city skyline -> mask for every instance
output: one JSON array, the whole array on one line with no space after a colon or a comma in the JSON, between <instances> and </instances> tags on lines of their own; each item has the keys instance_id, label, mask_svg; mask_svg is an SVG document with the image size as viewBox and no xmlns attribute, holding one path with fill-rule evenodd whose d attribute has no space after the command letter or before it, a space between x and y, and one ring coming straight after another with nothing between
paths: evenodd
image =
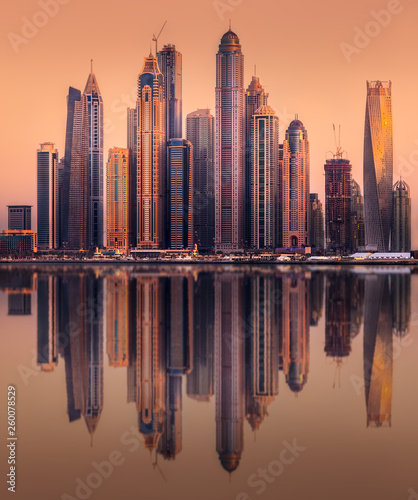
<instances>
[{"instance_id":1,"label":"city skyline","mask_svg":"<svg viewBox=\"0 0 418 500\"><path fill-rule=\"evenodd\" d=\"M232 27L240 38L247 61L244 78L245 86L250 81L255 63L263 85L270 95L270 103L282 121L281 132L285 131L286 119L299 112L308 131L311 145L312 181L311 192L319 192L319 198L324 201L324 187L314 172L318 173L326 151L331 149L333 141L331 123L342 123L342 143L352 162L354 178L361 180L362 158L361 131L364 114L364 86L366 80L380 79L393 81L394 119L394 180L398 178L397 171L402 164L403 177L410 185L413 200L416 189L413 173L416 169L415 154L417 149L413 127L407 125L409 118L404 119L411 106L415 110L414 94L410 83L412 70L388 53L388 45L394 43L396 36L405 43L405 37L411 37L408 27L415 5L405 5L399 14L392 14L392 23L364 48L353 54L349 63L339 45L344 42L353 44L354 28L358 25L361 30L371 18L370 9L377 9L376 5L344 7L346 16L338 34L333 30L320 38L308 52L323 50L330 58L326 65L334 64L341 73L343 84L335 91L323 78L315 79L308 85L302 76L313 67L309 60L304 69L298 68L288 77L278 76L277 70L266 65L271 52L294 26L292 19L284 28L282 38L274 39L267 27L263 29L252 26L250 31L250 6L244 2L227 15L232 18ZM145 52L151 36L141 33L141 43L136 42L120 60L121 78L117 81L110 76L97 41L84 61L78 61L72 66L71 75L65 67L60 67L57 83L53 89L44 89L46 78L35 77L35 88L42 94L49 90L54 109L45 111L49 123L42 119L42 127L37 127L37 138L31 130L28 135L32 147L42 140L54 141L59 151L64 151L63 142L65 124L58 122L56 110L65 108L65 97L69 84L79 87L91 57L95 60L95 72L99 79L105 102L105 151L114 146L125 146L125 128L126 110L122 97L131 95L132 84L139 69L140 52ZM208 27L203 32L198 59L191 56L197 54L191 45L196 27L189 23L189 30L180 28L196 14L192 7L186 20L179 20L166 5L168 22L159 42L160 47L169 42L174 43L183 56L183 117L191 110L207 105L214 112L214 97L213 52L220 35L226 30L228 18L221 19L213 5L209 4L205 8L209 18ZM50 29L59 38L54 25L66 21L60 18L69 7L62 5L62 11L28 44L19 46L20 51L16 55L10 45L11 66L18 74L24 67L31 68L27 56L41 47ZM27 186L19 186L20 194L28 193L23 199L17 194L16 180L6 171L3 178L9 187L5 204L34 203L33 191ZM292 56L300 55L306 61L302 41L283 54L282 64L287 64ZM30 175L29 164L33 164L33 150L25 146L22 151L22 169ZM20 18L15 17L15 26L7 27L12 32L18 32ZM319 78L326 63L321 63L314 72ZM417 210L412 204L413 227L416 227ZM300 38L305 41L311 29L308 25ZM62 65L67 57L65 49L58 63ZM150 8L150 12L158 23L159 15ZM416 236L413 230L413 246L416 246ZM321 27L321 20L316 16L314 20ZM311 100L312 93L318 95L319 99ZM277 7L270 5L272 16ZM293 7L286 5L285 10L293 11ZM189 73L195 65L196 75ZM301 19L302 26L306 26L307 20ZM130 78L124 77L128 70ZM307 14L311 7L306 5ZM119 43L122 47L126 38ZM33 104L27 110L33 110Z\"/></svg>"}]
</instances>

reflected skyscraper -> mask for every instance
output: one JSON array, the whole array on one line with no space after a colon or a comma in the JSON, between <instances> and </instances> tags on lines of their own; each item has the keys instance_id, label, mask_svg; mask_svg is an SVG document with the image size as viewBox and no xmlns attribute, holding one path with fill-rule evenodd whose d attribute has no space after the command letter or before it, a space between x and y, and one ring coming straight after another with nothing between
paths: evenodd
<instances>
[{"instance_id":1,"label":"reflected skyscraper","mask_svg":"<svg viewBox=\"0 0 418 500\"><path fill-rule=\"evenodd\" d=\"M315 272L311 274L311 279L309 280L310 298L310 326L317 326L319 321L322 316L323 311L324 293L324 276L322 272Z\"/></svg>"},{"instance_id":2,"label":"reflected skyscraper","mask_svg":"<svg viewBox=\"0 0 418 500\"><path fill-rule=\"evenodd\" d=\"M282 183L282 198L281 202L282 212L282 245L286 248L309 246L309 231L308 227L309 221L310 177L309 154L309 143L306 129L304 127L302 122L296 118L295 120L291 122L286 132L286 137L283 143L283 156L281 177Z\"/></svg>"},{"instance_id":3,"label":"reflected skyscraper","mask_svg":"<svg viewBox=\"0 0 418 500\"><path fill-rule=\"evenodd\" d=\"M57 321L57 308L56 285L56 277L52 275L39 275L37 286L38 291L37 310L37 363L41 368L42 371L52 371L58 363L57 341L58 328Z\"/></svg>"},{"instance_id":4,"label":"reflected skyscraper","mask_svg":"<svg viewBox=\"0 0 418 500\"><path fill-rule=\"evenodd\" d=\"M392 326L392 309L389 285L389 275L376 274L366 277L365 286L364 346L364 370L367 417L367 426L379 427L385 425L391 426L393 377L393 349Z\"/></svg>"},{"instance_id":5,"label":"reflected skyscraper","mask_svg":"<svg viewBox=\"0 0 418 500\"><path fill-rule=\"evenodd\" d=\"M291 390L296 393L301 391L306 384L309 370L309 281L302 275L295 277L283 277L282 290L282 309L281 313L283 344L282 350L283 354L283 371L288 385Z\"/></svg>"},{"instance_id":6,"label":"reflected skyscraper","mask_svg":"<svg viewBox=\"0 0 418 500\"><path fill-rule=\"evenodd\" d=\"M251 281L251 288L250 297L251 309L249 313L248 325L249 329L247 343L250 352L247 361L248 373L246 377L247 391L246 416L253 430L258 430L263 420L268 414L268 408L278 394L279 356L279 335L276 306L277 297L273 278L255 277Z\"/></svg>"},{"instance_id":7,"label":"reflected skyscraper","mask_svg":"<svg viewBox=\"0 0 418 500\"><path fill-rule=\"evenodd\" d=\"M157 60L151 53L145 60L142 70L138 77L138 94L136 110L137 124L136 154L137 158L137 240L136 244L138 249L163 249L165 244L166 218L165 196L166 192L166 152L165 115L166 105L164 97L164 78L160 71Z\"/></svg>"},{"instance_id":8,"label":"reflected skyscraper","mask_svg":"<svg viewBox=\"0 0 418 500\"><path fill-rule=\"evenodd\" d=\"M244 58L238 36L230 30L222 36L216 59L216 95L215 158L215 250L219 251L230 252L243 249L244 211L244 136L245 130L243 74L244 66Z\"/></svg>"},{"instance_id":9,"label":"reflected skyscraper","mask_svg":"<svg viewBox=\"0 0 418 500\"><path fill-rule=\"evenodd\" d=\"M393 312L393 333L398 337L404 337L408 332L410 327L411 307L411 275L409 269L405 268L399 272L390 276L390 288Z\"/></svg>"},{"instance_id":10,"label":"reflected skyscraper","mask_svg":"<svg viewBox=\"0 0 418 500\"><path fill-rule=\"evenodd\" d=\"M133 312L130 310L129 283L128 276L124 272L114 275L108 276L106 280L106 292L111 298L107 305L106 311L107 317L107 352L109 360L109 364L114 367L127 367L129 363L129 336L130 314Z\"/></svg>"},{"instance_id":11,"label":"reflected skyscraper","mask_svg":"<svg viewBox=\"0 0 418 500\"><path fill-rule=\"evenodd\" d=\"M363 167L364 183L365 232L367 245L377 245L378 251L385 252L389 251L391 227L392 205L393 163L392 101L391 96L391 82L373 81L367 81L367 92L364 139L364 163Z\"/></svg>"},{"instance_id":12,"label":"reflected skyscraper","mask_svg":"<svg viewBox=\"0 0 418 500\"><path fill-rule=\"evenodd\" d=\"M199 109L187 115L187 138L193 146L193 161L194 179L193 202L194 236L194 244L198 244L198 249L207 252L213 249L214 245L215 229L215 201L214 168L214 119L209 109Z\"/></svg>"},{"instance_id":13,"label":"reflected skyscraper","mask_svg":"<svg viewBox=\"0 0 418 500\"><path fill-rule=\"evenodd\" d=\"M215 276L215 384L216 406L216 448L223 468L229 472L234 471L239 465L243 449L243 429L245 413L245 354L244 350L245 342L244 337L243 280L237 273L231 274L224 273Z\"/></svg>"}]
</instances>

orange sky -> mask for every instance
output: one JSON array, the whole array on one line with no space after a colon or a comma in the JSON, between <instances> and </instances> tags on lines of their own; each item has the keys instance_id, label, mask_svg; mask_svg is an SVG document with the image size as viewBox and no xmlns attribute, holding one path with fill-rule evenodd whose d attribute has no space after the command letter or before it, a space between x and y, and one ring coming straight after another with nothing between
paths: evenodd
<instances>
[{"instance_id":1,"label":"orange sky","mask_svg":"<svg viewBox=\"0 0 418 500\"><path fill-rule=\"evenodd\" d=\"M415 123L418 112L417 80L418 4L415 0L371 0L350 2L338 0L283 2L260 0L186 0L150 2L135 1L53 0L21 0L7 5L7 12L1 17L2 107L0 126L2 158L0 190L0 230L7 227L7 204L36 204L36 150L40 142L54 141L62 157L64 152L66 113L66 97L69 85L84 90L92 58L105 105L105 151L114 146L126 147L126 104L134 104L137 74L141 71L144 56L149 53L152 34L159 31L164 21L168 21L158 44L174 43L183 56L183 116L199 107L210 107L214 112L215 57L221 36L227 30L229 17L240 39L245 57L245 81L248 86L256 63L261 82L270 94L270 103L280 117L280 142L290 121L296 112L307 128L311 149L311 192L318 192L324 203L323 166L327 151L335 149L332 124L342 124L342 145L352 163L354 178L362 185L362 166L366 80L392 80L394 136L394 182L400 173L411 187L413 199L413 247L418 249L418 206L414 201L418 188L418 128ZM341 48L342 43L350 44L355 51L346 57ZM356 30L367 34L355 40ZM33 217L33 226L36 230L36 212Z\"/></svg>"}]
</instances>

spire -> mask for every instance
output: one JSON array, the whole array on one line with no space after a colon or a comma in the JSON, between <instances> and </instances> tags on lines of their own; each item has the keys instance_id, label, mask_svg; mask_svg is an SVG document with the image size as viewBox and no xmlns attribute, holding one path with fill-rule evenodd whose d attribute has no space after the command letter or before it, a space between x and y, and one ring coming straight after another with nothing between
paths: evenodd
<instances>
[{"instance_id":1,"label":"spire","mask_svg":"<svg viewBox=\"0 0 418 500\"><path fill-rule=\"evenodd\" d=\"M84 91L84 94L94 94L101 95L100 92L98 85L97 80L93 72L93 59L91 59L91 71L88 78Z\"/></svg>"},{"instance_id":2,"label":"spire","mask_svg":"<svg viewBox=\"0 0 418 500\"><path fill-rule=\"evenodd\" d=\"M229 19L229 31L232 31L232 28L231 19Z\"/></svg>"}]
</instances>

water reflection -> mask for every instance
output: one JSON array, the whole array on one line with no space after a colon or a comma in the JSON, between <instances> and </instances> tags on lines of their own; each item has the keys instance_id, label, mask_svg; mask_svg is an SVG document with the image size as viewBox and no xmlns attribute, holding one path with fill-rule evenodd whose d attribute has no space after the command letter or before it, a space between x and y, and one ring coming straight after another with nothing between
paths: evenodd
<instances>
[{"instance_id":1,"label":"water reflection","mask_svg":"<svg viewBox=\"0 0 418 500\"><path fill-rule=\"evenodd\" d=\"M81 268L56 269L52 272L23 270L0 271L0 289L8 294L28 297L37 289L37 362L43 371L53 371L61 357L65 364L68 418L70 423L83 417L91 437L99 424L103 407L103 367L105 351L110 367L127 370L127 403L135 405L138 416L137 426L147 449L167 459L174 459L182 450L182 417L183 379L187 396L204 405L215 395L216 448L222 468L230 472L238 468L244 449L244 429L246 420L253 431L260 429L272 403L279 396L279 377L287 385L280 390L289 390L296 394L308 390L310 364L309 349L310 327L318 325L325 312L324 357L336 363L335 387L341 365L353 351L353 339L363 330L364 388L366 403L367 426L391 426L393 379L393 335L402 338L408 333L411 319L411 274L408 268L392 269L389 273L370 268L318 271L293 268L288 272L276 270L210 272L203 268L161 268L158 273L149 268L146 272L109 268L85 270Z\"/></svg>"}]
</instances>

